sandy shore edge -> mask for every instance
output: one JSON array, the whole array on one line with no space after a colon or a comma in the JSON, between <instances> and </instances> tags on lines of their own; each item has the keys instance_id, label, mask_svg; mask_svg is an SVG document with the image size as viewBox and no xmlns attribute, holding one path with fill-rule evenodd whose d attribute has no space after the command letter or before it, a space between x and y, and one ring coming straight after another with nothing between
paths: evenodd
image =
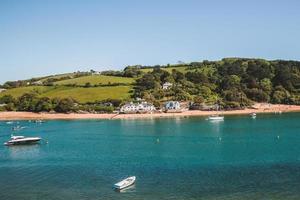
<instances>
[{"instance_id":1,"label":"sandy shore edge","mask_svg":"<svg viewBox=\"0 0 300 200\"><path fill-rule=\"evenodd\" d=\"M189 110L178 113L166 113L132 114L80 114L74 113L68 114L54 113L56 114L44 113L20 112L0 112L0 120L27 120L42 119L47 120L63 119L67 120L78 119L127 119L150 118L176 117L201 116L207 116L216 114L227 115L244 115L249 114L254 112L257 113L269 113L292 112L300 112L300 106L293 105L267 104L255 104L253 109L249 109L228 111L218 111L220 112L212 111L193 111Z\"/></svg>"}]
</instances>

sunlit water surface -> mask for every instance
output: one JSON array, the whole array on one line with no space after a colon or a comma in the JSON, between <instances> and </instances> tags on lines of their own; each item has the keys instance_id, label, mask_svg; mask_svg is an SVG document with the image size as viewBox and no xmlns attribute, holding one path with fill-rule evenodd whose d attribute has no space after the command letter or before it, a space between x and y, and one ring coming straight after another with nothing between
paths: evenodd
<instances>
[{"instance_id":1,"label":"sunlit water surface","mask_svg":"<svg viewBox=\"0 0 300 200\"><path fill-rule=\"evenodd\" d=\"M41 144L29 146L0 146L0 200L50 200L70 199L75 200L96 199L143 199L147 200L160 199L265 199L300 199L300 113L287 114L259 115L254 120L249 116L227 116L223 122L211 122L202 118L184 118L129 120L85 120L63 121L47 121L42 124L38 124L26 121L15 121L13 125L0 121L0 140L1 144L9 139L12 127L18 125L27 127L15 134L30 136L40 136L45 139ZM134 175L138 178L134 186L120 193L112 191L112 185L123 178Z\"/></svg>"}]
</instances>

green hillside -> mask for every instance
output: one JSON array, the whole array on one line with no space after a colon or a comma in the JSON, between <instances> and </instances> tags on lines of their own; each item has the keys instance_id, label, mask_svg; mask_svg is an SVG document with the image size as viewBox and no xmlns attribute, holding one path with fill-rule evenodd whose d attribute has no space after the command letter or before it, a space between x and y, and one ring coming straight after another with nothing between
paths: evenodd
<instances>
[{"instance_id":1,"label":"green hillside","mask_svg":"<svg viewBox=\"0 0 300 200\"><path fill-rule=\"evenodd\" d=\"M130 98L130 90L133 88L130 86L110 86L106 87L93 87L89 88L75 87L59 87L55 89L51 90L48 91L40 95L43 97L56 98L65 98L70 97L74 99L80 103L92 102L99 101L107 99L126 99Z\"/></svg>"},{"instance_id":2,"label":"green hillside","mask_svg":"<svg viewBox=\"0 0 300 200\"><path fill-rule=\"evenodd\" d=\"M30 86L26 87L23 87L10 89L4 92L0 93L0 97L7 95L11 95L16 98L21 96L26 93L33 93L31 92L37 93L39 97L60 98L65 98L70 97L79 102L80 103L99 101L110 98L113 99L126 99L130 98L130 92L133 88L130 86L119 86L97 87L92 87L88 88L78 87L54 86Z\"/></svg>"},{"instance_id":3,"label":"green hillside","mask_svg":"<svg viewBox=\"0 0 300 200\"><path fill-rule=\"evenodd\" d=\"M53 84L58 85L71 85L75 84L79 86L84 86L86 83L90 83L92 85L97 85L102 84L100 85L117 84L130 84L134 83L135 80L133 78L121 77L113 76L95 75L89 75L91 76L86 76L70 79L59 81L58 81Z\"/></svg>"},{"instance_id":4,"label":"green hillside","mask_svg":"<svg viewBox=\"0 0 300 200\"><path fill-rule=\"evenodd\" d=\"M65 107L66 102L69 102L69 109L74 98L82 106L90 105L99 106L99 101L109 99L110 102L118 101L118 104L115 103L114 107L118 108L121 102L136 98L142 98L159 106L167 99L181 101L189 101L197 106L218 104L225 109L241 109L251 105L255 102L259 102L281 104L300 104L300 62L279 60L270 61L261 59L235 58L226 58L219 61L208 61L158 66L128 66L122 70L116 71L112 70L106 71L102 71L100 75L92 75L97 71L79 72L43 77L43 80L36 78L26 80L10 81L4 83L1 87L7 89L5 92L0 93L0 104L8 104L3 110L37 111L48 111L52 109L59 112ZM104 108L98 108L84 107L79 110L96 111L104 111ZM167 81L173 84L168 88L161 88ZM61 108L54 109L57 105L56 98L60 99ZM24 96L25 93L33 93L37 95L29 94ZM12 95L2 98L5 95Z\"/></svg>"},{"instance_id":5,"label":"green hillside","mask_svg":"<svg viewBox=\"0 0 300 200\"><path fill-rule=\"evenodd\" d=\"M172 73L173 68L174 69L182 73L186 73L187 71L187 67L163 67L159 68L170 73ZM145 73L152 72L153 70L153 68L145 68L140 70Z\"/></svg>"},{"instance_id":6,"label":"green hillside","mask_svg":"<svg viewBox=\"0 0 300 200\"><path fill-rule=\"evenodd\" d=\"M4 96L5 95L11 95L16 98L20 97L21 96L26 93L30 93L34 92L39 93L44 93L48 91L53 89L55 87L43 86L30 86L26 87L22 87L9 89L4 92L2 92L0 93L0 97Z\"/></svg>"},{"instance_id":7,"label":"green hillside","mask_svg":"<svg viewBox=\"0 0 300 200\"><path fill-rule=\"evenodd\" d=\"M72 78L75 73L63 74L56 75L45 77L39 80L44 83L50 80L58 80L67 77L65 80L55 81L48 85L34 86L22 86L8 89L4 92L0 93L0 97L3 97L5 95L10 95L17 99L24 94L29 93L35 93L39 97L47 97L51 99L56 98L66 98L70 97L80 103L94 102L103 100L108 99L117 99L122 100L129 99L133 88L132 84L136 83L134 78L100 75L88 75L84 76L84 72L82 72L80 77ZM86 83L90 83L90 87L84 87ZM121 84L123 85L106 86L111 84ZM91 87L96 85L98 87Z\"/></svg>"}]
</instances>

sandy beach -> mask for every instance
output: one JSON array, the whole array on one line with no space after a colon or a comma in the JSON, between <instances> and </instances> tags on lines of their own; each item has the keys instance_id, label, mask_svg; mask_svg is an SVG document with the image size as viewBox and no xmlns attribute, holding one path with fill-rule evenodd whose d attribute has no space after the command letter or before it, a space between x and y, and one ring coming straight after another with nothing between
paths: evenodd
<instances>
[{"instance_id":1,"label":"sandy beach","mask_svg":"<svg viewBox=\"0 0 300 200\"><path fill-rule=\"evenodd\" d=\"M242 110L222 111L216 112L218 111L202 111L194 110L196 111L188 110L184 111L180 113L159 113L137 114L81 114L73 113L69 114L55 113L54 114L50 113L43 113L21 112L0 112L0 120L18 120L41 119L64 119L68 120L77 119L125 119L148 118L153 118L172 117L207 116L216 114L225 115L240 115L254 113L252 112L259 113L269 113L292 112L300 112L300 106L291 105L267 104L259 103L254 105L250 110L249 108Z\"/></svg>"}]
</instances>

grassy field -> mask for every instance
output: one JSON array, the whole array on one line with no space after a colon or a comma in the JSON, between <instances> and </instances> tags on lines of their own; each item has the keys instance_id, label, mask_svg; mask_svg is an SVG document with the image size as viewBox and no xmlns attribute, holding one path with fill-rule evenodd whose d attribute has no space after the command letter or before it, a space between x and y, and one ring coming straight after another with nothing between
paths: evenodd
<instances>
[{"instance_id":1,"label":"grassy field","mask_svg":"<svg viewBox=\"0 0 300 200\"><path fill-rule=\"evenodd\" d=\"M85 76L72 79L65 80L61 81L55 82L56 85L66 85L75 84L81 86L82 86L89 82L89 83L93 85L98 84L106 85L110 83L113 84L119 83L124 84L130 84L134 83L135 80L133 78L119 77L113 76L95 75L91 75L89 76Z\"/></svg>"},{"instance_id":2,"label":"grassy field","mask_svg":"<svg viewBox=\"0 0 300 200\"><path fill-rule=\"evenodd\" d=\"M178 71L183 72L181 73L186 73L187 71L186 72L186 67L170 67L168 68L161 68L161 69L169 72L170 74L174 68L175 69ZM141 69L142 71L146 73L149 72L153 71L153 69L151 68L147 68L145 69Z\"/></svg>"},{"instance_id":3,"label":"grassy field","mask_svg":"<svg viewBox=\"0 0 300 200\"><path fill-rule=\"evenodd\" d=\"M37 92L37 93L41 94L46 92L52 89L54 87L42 86L30 86L26 87L21 87L17 88L9 89L5 91L0 93L0 97L4 96L5 95L11 95L16 98L21 96L25 93Z\"/></svg>"},{"instance_id":4,"label":"grassy field","mask_svg":"<svg viewBox=\"0 0 300 200\"><path fill-rule=\"evenodd\" d=\"M92 102L107 99L109 98L114 99L126 99L130 98L130 90L133 88L130 86L113 86L111 87L93 87L89 88L75 87L58 87L55 89L42 94L41 96L45 96L51 98L56 98L54 97L61 98L72 97L72 98L81 103Z\"/></svg>"},{"instance_id":5,"label":"grassy field","mask_svg":"<svg viewBox=\"0 0 300 200\"><path fill-rule=\"evenodd\" d=\"M18 88L10 89L4 92L0 93L0 97L4 95L9 94L15 97L18 97L25 93L36 92L40 95L37 96L44 97L55 98L55 97L59 98L63 98L70 97L81 103L92 102L106 99L110 98L115 99L130 99L130 91L132 90L132 86L119 86L97 87L86 88L78 87L55 86L30 86L28 87L22 87Z\"/></svg>"}]
</instances>

